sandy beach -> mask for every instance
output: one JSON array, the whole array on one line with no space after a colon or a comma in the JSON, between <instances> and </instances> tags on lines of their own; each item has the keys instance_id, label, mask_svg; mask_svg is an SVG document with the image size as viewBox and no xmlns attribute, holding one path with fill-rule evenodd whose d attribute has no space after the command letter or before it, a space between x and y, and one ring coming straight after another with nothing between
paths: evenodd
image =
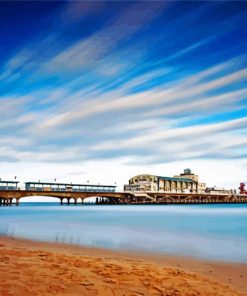
<instances>
[{"instance_id":1,"label":"sandy beach","mask_svg":"<svg viewBox=\"0 0 247 296\"><path fill-rule=\"evenodd\" d=\"M14 295L18 296L39 295L90 295L122 296L177 295L225 295L247 295L246 279L247 275L247 264L239 264L212 262L186 258L141 254L128 253L66 245L53 243L45 243L2 237L0 237L0 296Z\"/></svg>"}]
</instances>

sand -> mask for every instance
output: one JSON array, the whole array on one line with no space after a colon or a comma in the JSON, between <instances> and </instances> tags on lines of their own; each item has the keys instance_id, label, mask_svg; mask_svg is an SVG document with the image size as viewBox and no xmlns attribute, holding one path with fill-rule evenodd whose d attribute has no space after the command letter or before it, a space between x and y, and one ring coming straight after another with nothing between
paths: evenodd
<instances>
[{"instance_id":1,"label":"sand","mask_svg":"<svg viewBox=\"0 0 247 296\"><path fill-rule=\"evenodd\" d=\"M214 295L226 296L231 295L247 295L247 264L224 263L205 261L188 258L128 253L114 251L86 248L53 243L45 243L2 237L0 237L0 296L14 295L18 296L41 295L80 295L85 296L89 295L116 296L184 295L203 295L207 296Z\"/></svg>"}]
</instances>

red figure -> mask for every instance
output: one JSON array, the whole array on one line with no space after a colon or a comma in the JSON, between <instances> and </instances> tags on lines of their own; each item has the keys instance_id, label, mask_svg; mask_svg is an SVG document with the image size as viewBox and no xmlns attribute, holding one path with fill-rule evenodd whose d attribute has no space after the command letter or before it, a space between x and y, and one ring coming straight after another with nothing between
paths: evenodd
<instances>
[{"instance_id":1,"label":"red figure","mask_svg":"<svg viewBox=\"0 0 247 296\"><path fill-rule=\"evenodd\" d=\"M247 191L245 189L245 184L244 183L240 183L240 188L239 186L240 194L247 194Z\"/></svg>"}]
</instances>

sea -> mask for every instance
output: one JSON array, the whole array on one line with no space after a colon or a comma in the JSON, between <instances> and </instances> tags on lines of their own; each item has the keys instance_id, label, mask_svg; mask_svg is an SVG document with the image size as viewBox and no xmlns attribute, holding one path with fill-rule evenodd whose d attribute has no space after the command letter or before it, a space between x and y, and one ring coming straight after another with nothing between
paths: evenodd
<instances>
[{"instance_id":1,"label":"sea","mask_svg":"<svg viewBox=\"0 0 247 296\"><path fill-rule=\"evenodd\" d=\"M247 205L242 204L210 205L69 205L60 206L56 203L21 203L20 206L0 207L0 235L31 239L40 241L59 242L81 245L89 247L96 247L119 250L130 250L155 253L159 254L187 256L213 260L246 263L247 259Z\"/></svg>"}]
</instances>

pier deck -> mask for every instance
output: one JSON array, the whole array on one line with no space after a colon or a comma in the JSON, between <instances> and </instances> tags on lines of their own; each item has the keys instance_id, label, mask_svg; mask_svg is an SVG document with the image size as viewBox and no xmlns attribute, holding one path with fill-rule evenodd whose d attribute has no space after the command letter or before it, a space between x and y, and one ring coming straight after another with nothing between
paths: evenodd
<instances>
[{"instance_id":1,"label":"pier deck","mask_svg":"<svg viewBox=\"0 0 247 296\"><path fill-rule=\"evenodd\" d=\"M213 203L247 203L247 195L239 194L211 194L203 193L205 194L189 193L176 193L140 192L136 193L132 192L83 192L63 191L65 192L57 191L43 191L21 190L0 190L0 205L3 206L18 205L21 199L32 196L37 196L37 198L41 196L51 197L59 199L61 205L82 204L85 198L92 197L97 197L97 203L118 204L206 204Z\"/></svg>"}]
</instances>

